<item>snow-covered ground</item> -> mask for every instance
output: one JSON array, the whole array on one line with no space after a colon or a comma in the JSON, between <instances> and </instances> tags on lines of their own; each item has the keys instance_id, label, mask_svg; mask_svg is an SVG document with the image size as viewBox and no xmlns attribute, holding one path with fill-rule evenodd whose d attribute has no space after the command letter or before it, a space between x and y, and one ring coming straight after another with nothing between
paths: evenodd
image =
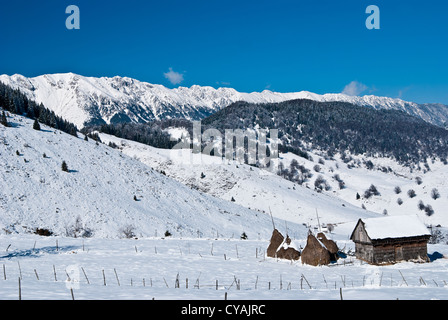
<instances>
[{"instance_id":1,"label":"snow-covered ground","mask_svg":"<svg viewBox=\"0 0 448 320\"><path fill-rule=\"evenodd\" d=\"M114 141L121 149L113 149L92 140L86 141L44 126L41 131L32 130L32 120L17 116L7 118L14 127L6 128L0 125L0 228L0 299L19 299L19 277L21 299L72 299L72 291L74 299L224 299L226 292L228 299L340 299L341 291L344 299L448 299L448 247L444 242L427 247L433 262L419 264L405 262L387 266L372 266L353 258L354 245L349 236L359 218L380 217L386 207L389 215L418 214L424 223L447 225L445 209L447 204L446 167L438 162L430 163L431 172L412 172L384 159L373 159L378 164L391 166L395 174L355 167L350 170L341 160L324 160L320 172L331 186L331 190L317 193L313 187L317 173L302 187L269 172L233 162L212 163L216 158L205 157L199 166L189 152L179 157L168 152L101 134L103 142ZM297 245L304 247L308 229L318 227L316 208L321 225L334 224L334 229L329 235L348 256L336 264L318 267L303 265L300 260L294 262L269 258L265 254L272 228L270 210L274 217L276 226L283 234L287 231ZM318 163L319 155L313 154L314 162L285 153L281 160L288 164L293 157L310 169ZM356 200L356 192L361 194L374 183L382 195ZM434 208L435 213L430 217L416 207L420 199ZM34 228L46 228L54 232L56 236L44 237L33 234ZM333 176L337 172L346 184L346 189L339 190ZM442 196L435 200L430 197L430 192L436 186ZM410 199L406 194L409 187L415 189L417 197ZM63 172L60 165L65 159L70 172ZM400 186L403 192L397 195L394 191L395 186ZM396 202L398 196L405 202L400 207ZM248 241L239 238L244 231L248 236ZM422 176L422 183L417 185L414 178ZM126 240L126 231L134 235ZM173 236L163 236L168 229Z\"/></svg>"},{"instance_id":2,"label":"snow-covered ground","mask_svg":"<svg viewBox=\"0 0 448 320\"><path fill-rule=\"evenodd\" d=\"M428 225L448 227L448 186L448 167L437 160L428 164L431 170L426 172L414 170L402 166L390 159L353 156L353 160L349 163L350 167L336 155L333 160L325 159L317 153L309 152L313 160L305 159L290 153L280 155L279 160L288 168L293 159L310 170L313 176L302 185L284 179L271 172L232 161L222 161L221 158L198 154L193 154L188 150L167 150L154 148L146 145L100 133L101 140L106 143L113 141L123 153L141 161L158 171L163 171L168 176L186 185L225 200L233 200L237 204L269 214L270 210L274 216L292 222L317 227L317 212L321 224L336 224L364 218L383 216L386 209L387 215L418 215L423 222ZM315 179L321 175L332 189L316 193L314 186ZM365 199L364 193L373 183L380 194ZM417 206L421 200L425 206L431 205L435 213L430 216ZM368 170L362 163L370 160L375 165L374 170ZM343 189L339 189L339 183L335 178L336 173L345 184ZM441 197L432 199L431 190L437 189ZM411 199L407 194L411 188L417 195ZM390 168L392 172L384 172L378 168ZM397 186L402 190L398 195L394 190ZM416 183L417 176L423 180L421 184ZM401 205L396 202L399 198L403 201ZM314 169L319 166L319 173ZM360 194L360 200L355 196Z\"/></svg>"},{"instance_id":3,"label":"snow-covered ground","mask_svg":"<svg viewBox=\"0 0 448 320\"><path fill-rule=\"evenodd\" d=\"M306 299L339 300L341 292L344 300L405 299L409 300L448 299L448 259L440 258L430 263L417 264L409 262L379 267L362 263L350 256L330 266L312 267L296 262L266 258L264 254L268 244L267 240L235 240L207 238L166 238L116 239L45 237L34 235L7 236L1 235L0 240L0 299L19 299L19 277L21 299L47 299L72 300L71 288L75 300L86 299L123 299L224 300L226 293L229 300L289 300ZM447 245L429 245L429 253L437 252L448 255ZM339 240L337 244L347 250L353 246L349 241Z\"/></svg>"},{"instance_id":4,"label":"snow-covered ground","mask_svg":"<svg viewBox=\"0 0 448 320\"><path fill-rule=\"evenodd\" d=\"M42 125L42 131L32 130L33 120L13 115L8 120L12 127L6 128L0 125L0 233L27 233L34 232L36 228L47 229L56 235L85 236L116 238L131 236L145 237L164 234L167 230L174 236L213 236L231 238L239 238L244 231L250 239L265 238L269 237L272 231L271 218L267 215L192 189L155 171L141 162L103 144L97 144L94 140L84 141L83 136L75 137ZM298 234L306 234L306 229L300 224L290 223L288 227ZM62 161L67 163L69 172L61 171Z\"/></svg>"},{"instance_id":5,"label":"snow-covered ground","mask_svg":"<svg viewBox=\"0 0 448 320\"><path fill-rule=\"evenodd\" d=\"M364 207L368 210L382 215L386 209L388 215L396 215L417 214L426 225L437 225L448 226L448 170L448 166L443 164L440 160L428 161L430 171L418 170L411 170L407 167L403 167L391 159L360 156L353 156L352 164L356 162L366 162L370 160L375 166L373 170L369 170L363 165L350 168L336 155L333 160L324 160L324 165L317 162L324 157L311 153L314 161L310 161L291 154L282 155L283 160L287 166L293 158L313 172L313 176L308 183L310 188L314 188L314 180L321 174L331 186L331 190L326 192L337 198L348 202L357 207ZM363 194L372 184L376 187L380 195L366 199ZM428 217L425 211L418 208L418 204L421 200L425 206L431 205L435 213ZM345 182L345 188L341 190L334 178L335 173ZM437 189L441 197L434 199L431 195L432 189ZM413 199L408 196L408 190L414 190L416 195ZM318 173L313 169L317 164L322 170ZM391 172L386 173L381 170L383 168L391 168ZM394 189L400 187L401 192L397 194ZM359 200L356 196L357 192L361 196ZM398 204L398 199L402 199L402 204ZM421 178L421 184L417 183L418 178ZM424 168L423 162L420 167Z\"/></svg>"}]
</instances>

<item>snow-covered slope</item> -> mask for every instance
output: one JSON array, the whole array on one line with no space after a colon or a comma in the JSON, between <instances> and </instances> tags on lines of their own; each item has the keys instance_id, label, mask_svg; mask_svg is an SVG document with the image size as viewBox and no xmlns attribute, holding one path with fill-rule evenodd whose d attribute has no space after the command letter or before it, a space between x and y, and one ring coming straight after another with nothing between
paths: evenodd
<instances>
[{"instance_id":1,"label":"snow-covered slope","mask_svg":"<svg viewBox=\"0 0 448 320\"><path fill-rule=\"evenodd\" d=\"M147 83L125 77L102 78L86 77L71 73L64 74L50 74L29 78L19 75L0 75L0 81L22 91L31 99L43 104L58 115L82 128L87 123L104 123L128 121L137 122L145 122L156 119L180 117L192 120L199 120L219 110L236 101L243 101L256 103L279 102L294 99L308 99L320 101L342 101L378 109L394 109L403 111L437 125L443 125L448 119L448 107L441 104L429 104L421 105L411 102L384 97L370 96L359 97L342 94L327 94L321 95L305 91L286 93L279 93L266 90L262 92L242 93L230 88L216 88L195 85L189 88L183 87L172 89L167 88L161 85Z\"/></svg>"},{"instance_id":2,"label":"snow-covered slope","mask_svg":"<svg viewBox=\"0 0 448 320\"><path fill-rule=\"evenodd\" d=\"M163 150L101 133L102 142L114 142L124 153L141 161L186 185L225 200L234 200L237 204L269 214L270 209L274 216L291 222L302 223L314 227L318 225L316 210L321 224L339 224L347 221L351 229L359 218L380 217L386 213L390 216L409 215L417 215L427 225L437 225L448 226L448 190L447 186L448 166L439 161L429 162L428 166L429 170L413 171L407 167L402 166L393 160L384 158L373 158L362 156L353 156L351 161L346 163L337 155L332 159L326 159L318 153L310 153L311 160L302 158L291 153L281 154L279 160L288 168L292 160L296 160L314 174L302 186L267 171L246 165L226 161L222 162L220 158L203 155L191 154L189 150ZM330 190L315 192L314 182L320 176L327 182ZM368 198L364 197L364 193L373 184L381 194ZM425 206L430 205L435 212L431 215L417 207L421 200ZM362 164L370 160L374 164L373 169L369 170ZM441 197L434 199L431 195L433 189L437 189ZM412 198L407 194L410 189L415 190L416 196ZM340 189L338 179L344 182L344 187ZM421 185L416 183L417 176L422 179ZM400 187L400 192L396 194L395 187ZM399 197L403 203L398 203Z\"/></svg>"},{"instance_id":3,"label":"snow-covered slope","mask_svg":"<svg viewBox=\"0 0 448 320\"><path fill-rule=\"evenodd\" d=\"M269 215L294 223L303 224L313 227L317 227L319 223L323 225L347 222L356 222L359 218L376 217L381 215L370 212L328 193L317 193L314 189L299 185L265 170L239 163L235 161L226 161L222 162L220 158L197 154L193 154L188 150L169 150L159 149L135 142L100 133L100 138L105 143L114 142L126 154L181 182L190 187L212 195L260 212ZM319 216L319 221L317 221L316 209ZM280 228L285 229L284 224Z\"/></svg>"},{"instance_id":4,"label":"snow-covered slope","mask_svg":"<svg viewBox=\"0 0 448 320\"><path fill-rule=\"evenodd\" d=\"M9 127L0 126L0 226L2 233L16 233L33 232L36 228L47 229L59 235L77 236L88 235L99 237L124 237L126 232L133 233L137 236L162 236L167 229L173 236L197 236L239 238L244 231L252 240L259 237L268 238L272 231L272 224L269 216L191 189L182 184L156 172L146 165L116 150L91 140L85 142L82 136L78 138L42 125L42 131L33 130L33 121L19 116L10 116L7 121L13 126ZM303 226L290 223L290 228L299 234L307 232ZM65 160L70 172L61 171L61 165Z\"/></svg>"}]
</instances>

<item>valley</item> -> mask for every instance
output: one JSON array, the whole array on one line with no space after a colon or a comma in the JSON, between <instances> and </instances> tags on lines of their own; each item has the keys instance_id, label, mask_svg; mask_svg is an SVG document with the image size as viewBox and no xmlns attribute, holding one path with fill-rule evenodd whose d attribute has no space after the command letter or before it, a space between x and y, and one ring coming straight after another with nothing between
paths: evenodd
<instances>
[{"instance_id":1,"label":"valley","mask_svg":"<svg viewBox=\"0 0 448 320\"><path fill-rule=\"evenodd\" d=\"M298 141L294 135L288 135L289 143L298 142L302 151L283 149L267 168L230 159L200 153L193 149L159 148L98 131L75 132L67 122L68 133L42 123L37 128L32 118L7 112L0 128L0 243L3 249L0 258L3 268L0 299L157 299L203 300L244 299L273 300L304 299L338 300L343 299L446 299L448 240L448 195L446 185L448 169L445 157L427 157L417 152L405 162L374 152L364 154L320 148L316 141ZM370 265L354 256L355 245L349 238L358 219L415 214L431 231L432 237L428 245L429 263L402 262L381 266ZM285 260L267 257L266 250L274 227L291 237L298 249L305 248L307 233L322 231L337 243L342 257L336 262L318 267L302 264L301 260ZM168 122L154 130L156 138L161 132L175 143L189 136L188 120L170 127ZM443 155L443 129L410 119L426 130L442 137L432 145ZM204 120L208 129L214 123L227 123L221 112ZM241 116L255 130L263 127ZM306 126L293 124L301 134Z\"/></svg>"}]
</instances>

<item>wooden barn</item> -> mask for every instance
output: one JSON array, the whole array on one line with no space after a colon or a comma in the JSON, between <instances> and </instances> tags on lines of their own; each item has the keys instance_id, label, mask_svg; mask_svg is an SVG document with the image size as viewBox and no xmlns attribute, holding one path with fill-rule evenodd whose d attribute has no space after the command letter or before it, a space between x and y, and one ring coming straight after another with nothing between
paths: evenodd
<instances>
[{"instance_id":1,"label":"wooden barn","mask_svg":"<svg viewBox=\"0 0 448 320\"><path fill-rule=\"evenodd\" d=\"M359 219L352 233L350 238L355 244L355 251L356 257L372 264L388 264L400 261L428 261L427 250L427 244L430 237L430 233L426 227L417 216L406 215L404 216L392 216L379 218Z\"/></svg>"}]
</instances>

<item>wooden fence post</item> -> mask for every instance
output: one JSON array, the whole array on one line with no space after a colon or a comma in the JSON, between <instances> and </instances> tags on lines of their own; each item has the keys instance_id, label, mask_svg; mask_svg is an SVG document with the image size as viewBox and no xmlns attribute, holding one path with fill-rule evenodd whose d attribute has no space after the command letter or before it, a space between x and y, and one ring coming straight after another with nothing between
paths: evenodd
<instances>
[{"instance_id":1,"label":"wooden fence post","mask_svg":"<svg viewBox=\"0 0 448 320\"><path fill-rule=\"evenodd\" d=\"M54 278L56 282L57 281L56 270L55 269L55 265L53 265Z\"/></svg>"},{"instance_id":2,"label":"wooden fence post","mask_svg":"<svg viewBox=\"0 0 448 320\"><path fill-rule=\"evenodd\" d=\"M81 268L86 279L88 284L90 284L89 280L83 267L81 267Z\"/></svg>"},{"instance_id":3,"label":"wooden fence post","mask_svg":"<svg viewBox=\"0 0 448 320\"><path fill-rule=\"evenodd\" d=\"M104 269L102 269L103 281L104 286L106 286L106 280L105 276Z\"/></svg>"},{"instance_id":4,"label":"wooden fence post","mask_svg":"<svg viewBox=\"0 0 448 320\"><path fill-rule=\"evenodd\" d=\"M114 267L114 272L116 276L116 281L117 279L118 286L120 286L120 282L115 268Z\"/></svg>"}]
</instances>

